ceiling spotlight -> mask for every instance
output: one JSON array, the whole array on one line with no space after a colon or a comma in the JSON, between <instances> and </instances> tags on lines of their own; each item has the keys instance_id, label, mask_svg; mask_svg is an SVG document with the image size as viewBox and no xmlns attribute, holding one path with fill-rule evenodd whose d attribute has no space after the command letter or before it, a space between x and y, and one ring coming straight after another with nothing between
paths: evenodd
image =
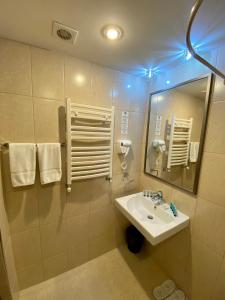
<instances>
[{"instance_id":1,"label":"ceiling spotlight","mask_svg":"<svg viewBox=\"0 0 225 300\"><path fill-rule=\"evenodd\" d=\"M192 54L187 50L186 55L185 59L186 57L186 60L188 60L192 58Z\"/></svg>"},{"instance_id":2,"label":"ceiling spotlight","mask_svg":"<svg viewBox=\"0 0 225 300\"><path fill-rule=\"evenodd\" d=\"M118 40L122 38L123 32L121 28L115 25L108 25L104 27L103 26L102 33L103 35L106 39L114 41L114 40Z\"/></svg>"}]
</instances>

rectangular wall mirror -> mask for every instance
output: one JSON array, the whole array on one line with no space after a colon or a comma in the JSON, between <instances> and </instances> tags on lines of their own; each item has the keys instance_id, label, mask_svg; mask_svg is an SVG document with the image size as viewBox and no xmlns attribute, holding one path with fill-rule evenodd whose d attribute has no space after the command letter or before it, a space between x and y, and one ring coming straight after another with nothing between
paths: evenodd
<instances>
[{"instance_id":1,"label":"rectangular wall mirror","mask_svg":"<svg viewBox=\"0 0 225 300\"><path fill-rule=\"evenodd\" d=\"M190 192L197 194L198 184L201 162L206 126L208 109L212 85L213 75L210 75L192 80L178 85L171 88L153 93L150 96L148 123L145 157L145 173L158 178L166 182Z\"/></svg>"}]
</instances>

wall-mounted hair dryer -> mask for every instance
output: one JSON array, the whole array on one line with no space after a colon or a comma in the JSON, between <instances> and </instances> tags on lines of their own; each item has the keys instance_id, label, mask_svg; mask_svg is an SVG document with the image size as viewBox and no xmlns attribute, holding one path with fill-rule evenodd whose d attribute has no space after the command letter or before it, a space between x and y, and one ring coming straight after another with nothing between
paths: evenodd
<instances>
[{"instance_id":1,"label":"wall-mounted hair dryer","mask_svg":"<svg viewBox=\"0 0 225 300\"><path fill-rule=\"evenodd\" d=\"M123 139L121 140L119 140L119 144L120 150L119 149L120 154L122 154L125 158L128 155L130 148L132 144L131 140Z\"/></svg>"},{"instance_id":2,"label":"wall-mounted hair dryer","mask_svg":"<svg viewBox=\"0 0 225 300\"><path fill-rule=\"evenodd\" d=\"M122 139L120 140L119 141L119 153L122 157L121 169L125 172L127 169L127 159L126 159L128 155L132 144L131 140L126 139Z\"/></svg>"},{"instance_id":3,"label":"wall-mounted hair dryer","mask_svg":"<svg viewBox=\"0 0 225 300\"><path fill-rule=\"evenodd\" d=\"M164 140L158 139L154 139L152 143L153 148L158 152L162 153L166 151L166 145Z\"/></svg>"}]
</instances>

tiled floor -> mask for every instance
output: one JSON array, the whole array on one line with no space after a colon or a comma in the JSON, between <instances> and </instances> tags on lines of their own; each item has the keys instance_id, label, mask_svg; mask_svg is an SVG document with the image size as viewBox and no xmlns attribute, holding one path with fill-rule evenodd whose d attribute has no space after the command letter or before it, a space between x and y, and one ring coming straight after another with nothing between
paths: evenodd
<instances>
[{"instance_id":1,"label":"tiled floor","mask_svg":"<svg viewBox=\"0 0 225 300\"><path fill-rule=\"evenodd\" d=\"M25 290L21 291L20 300L94 300L153 300L151 293L153 287L159 284L165 279L165 275L161 271L150 258L141 258L127 252L126 248L121 250L115 249L91 261L61 275ZM146 265L146 260L148 261Z\"/></svg>"}]
</instances>

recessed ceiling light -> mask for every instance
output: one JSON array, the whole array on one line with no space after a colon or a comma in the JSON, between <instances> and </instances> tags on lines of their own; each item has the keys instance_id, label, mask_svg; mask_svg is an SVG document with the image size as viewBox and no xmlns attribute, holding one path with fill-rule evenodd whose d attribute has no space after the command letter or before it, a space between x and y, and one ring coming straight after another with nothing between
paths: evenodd
<instances>
[{"instance_id":1,"label":"recessed ceiling light","mask_svg":"<svg viewBox=\"0 0 225 300\"><path fill-rule=\"evenodd\" d=\"M108 25L104 27L103 26L102 32L103 36L109 40L113 40L112 41L121 39L123 34L123 32L121 28L115 25Z\"/></svg>"}]
</instances>

